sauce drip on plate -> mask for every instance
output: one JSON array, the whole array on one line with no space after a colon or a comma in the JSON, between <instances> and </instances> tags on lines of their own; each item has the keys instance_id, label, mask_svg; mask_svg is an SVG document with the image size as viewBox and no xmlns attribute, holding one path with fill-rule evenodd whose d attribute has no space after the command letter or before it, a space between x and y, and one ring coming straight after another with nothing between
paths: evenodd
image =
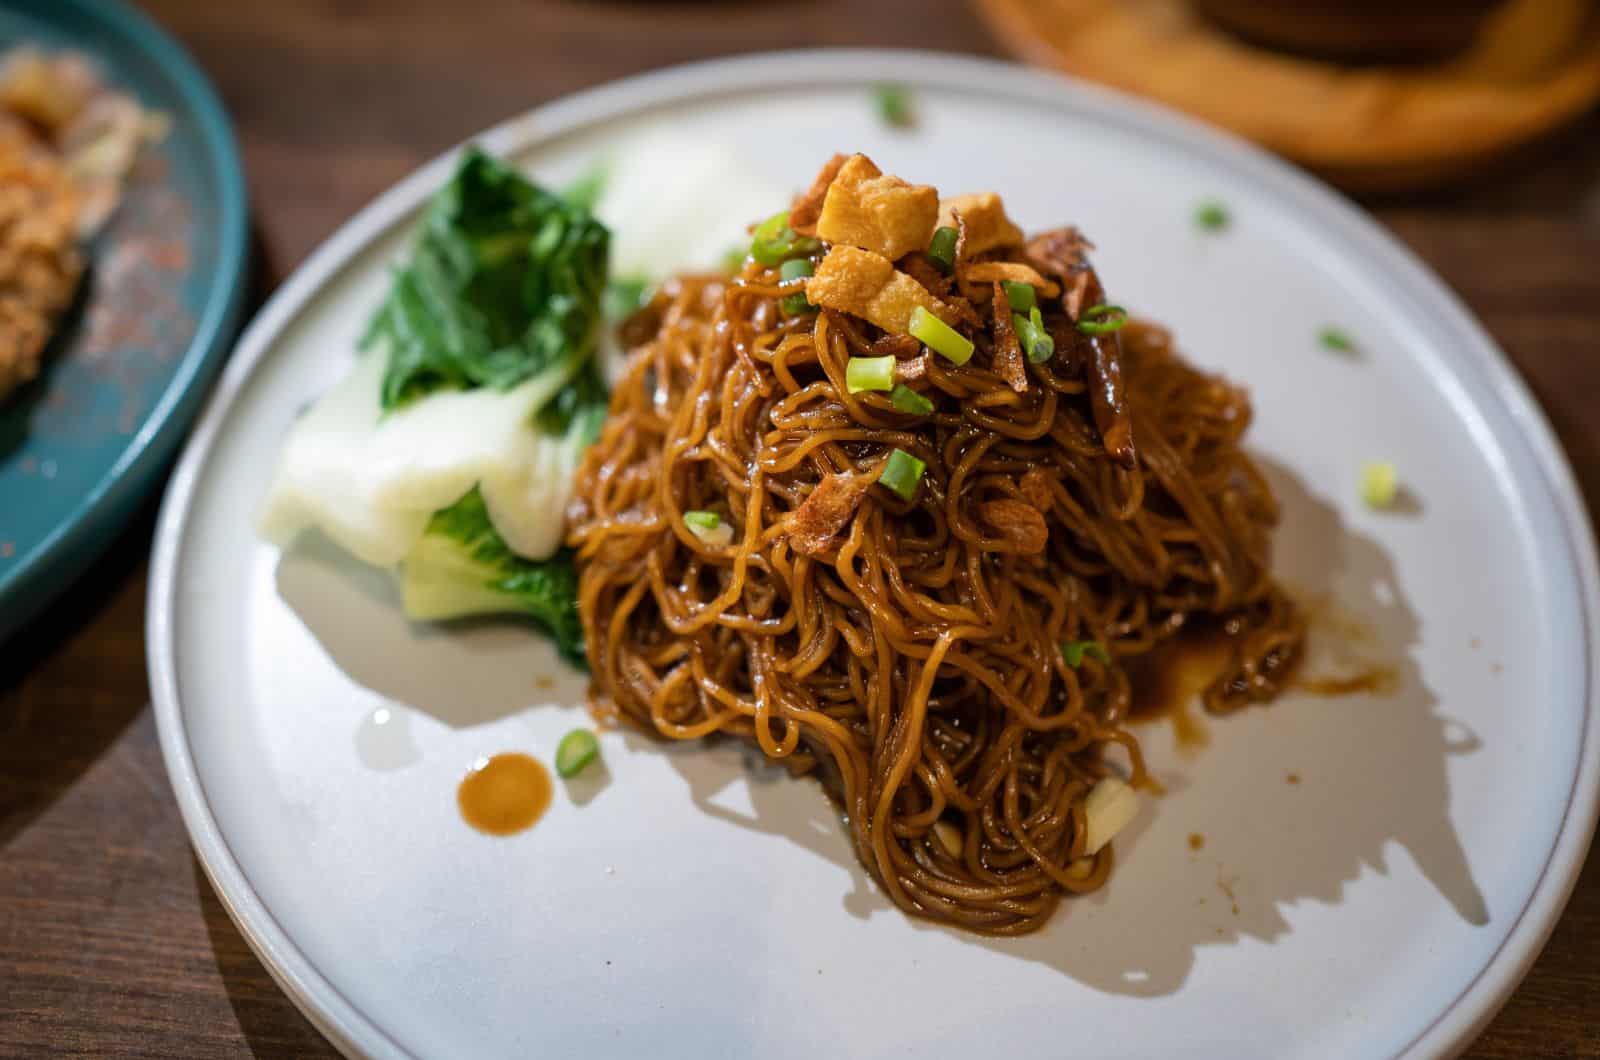
<instances>
[{"instance_id":1,"label":"sauce drip on plate","mask_svg":"<svg viewBox=\"0 0 1600 1060\"><path fill-rule=\"evenodd\" d=\"M1221 630L1197 629L1182 633L1147 653L1128 662L1131 690L1130 720L1137 722L1165 718L1171 724L1176 742L1181 749L1192 750L1207 746L1211 734L1202 716L1201 695L1221 675L1229 660L1232 647L1230 638Z\"/></svg>"},{"instance_id":2,"label":"sauce drip on plate","mask_svg":"<svg viewBox=\"0 0 1600 1060\"><path fill-rule=\"evenodd\" d=\"M510 835L524 830L536 823L550 804L553 789L549 773L542 764L530 756L519 753L502 753L476 761L459 785L457 799L462 817L477 830L494 835Z\"/></svg>"}]
</instances>

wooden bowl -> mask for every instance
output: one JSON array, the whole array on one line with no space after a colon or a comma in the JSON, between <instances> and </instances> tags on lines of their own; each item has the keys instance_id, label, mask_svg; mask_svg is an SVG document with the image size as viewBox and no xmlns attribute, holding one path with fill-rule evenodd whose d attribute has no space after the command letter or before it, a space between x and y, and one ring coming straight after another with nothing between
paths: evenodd
<instances>
[{"instance_id":1,"label":"wooden bowl","mask_svg":"<svg viewBox=\"0 0 1600 1060\"><path fill-rule=\"evenodd\" d=\"M1449 56L1467 48L1494 9L1504 4L1502 0L1238 0L1192 0L1196 9L1222 27L1248 40L1270 48L1351 61L1411 61Z\"/></svg>"},{"instance_id":2,"label":"wooden bowl","mask_svg":"<svg viewBox=\"0 0 1600 1060\"><path fill-rule=\"evenodd\" d=\"M1402 63L1338 62L1259 47L1199 11L1205 0L973 0L998 38L1026 60L1161 102L1255 141L1318 172L1348 190L1397 190L1448 180L1477 170L1582 114L1600 98L1600 11L1591 0L1459 0L1458 7L1488 10L1465 50L1446 58ZM1355 12L1376 8L1375 0L1282 0L1299 17L1338 8L1356 23ZM1387 0L1398 11L1440 7L1434 0ZM1268 0L1210 0L1209 7L1266 7Z\"/></svg>"}]
</instances>

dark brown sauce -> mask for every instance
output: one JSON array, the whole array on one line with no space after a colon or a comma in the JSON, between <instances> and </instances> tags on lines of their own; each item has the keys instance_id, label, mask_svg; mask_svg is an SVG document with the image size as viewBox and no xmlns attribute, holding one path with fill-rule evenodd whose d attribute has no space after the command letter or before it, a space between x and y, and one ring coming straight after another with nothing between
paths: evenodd
<instances>
[{"instance_id":1,"label":"dark brown sauce","mask_svg":"<svg viewBox=\"0 0 1600 1060\"><path fill-rule=\"evenodd\" d=\"M1191 850L1196 851L1202 850L1205 844L1205 838L1202 834L1196 833L1191 833L1188 838L1188 843Z\"/></svg>"},{"instance_id":2,"label":"dark brown sauce","mask_svg":"<svg viewBox=\"0 0 1600 1060\"><path fill-rule=\"evenodd\" d=\"M533 757L519 753L502 753L476 762L460 783L457 795L458 806L464 819L479 831L494 835L509 835L525 830L537 822L549 805L552 797L552 783L545 767Z\"/></svg>"},{"instance_id":3,"label":"dark brown sauce","mask_svg":"<svg viewBox=\"0 0 1600 1060\"><path fill-rule=\"evenodd\" d=\"M1135 722L1164 718L1171 724L1178 747L1187 750L1202 748L1210 742L1210 732L1203 719L1199 703L1204 692L1224 671L1230 658L1231 642L1225 632L1213 629L1188 631L1161 644L1149 652L1128 662L1131 690L1130 720Z\"/></svg>"},{"instance_id":4,"label":"dark brown sauce","mask_svg":"<svg viewBox=\"0 0 1600 1060\"><path fill-rule=\"evenodd\" d=\"M1332 672L1316 673L1313 664L1301 667L1291 683L1293 688L1315 695L1329 697L1364 694L1381 695L1395 692L1400 686L1400 671L1396 665L1372 657L1385 655L1382 638L1366 618L1351 613L1327 594L1310 594L1296 599L1307 618L1310 638L1315 642L1330 641L1340 661Z\"/></svg>"}]
</instances>

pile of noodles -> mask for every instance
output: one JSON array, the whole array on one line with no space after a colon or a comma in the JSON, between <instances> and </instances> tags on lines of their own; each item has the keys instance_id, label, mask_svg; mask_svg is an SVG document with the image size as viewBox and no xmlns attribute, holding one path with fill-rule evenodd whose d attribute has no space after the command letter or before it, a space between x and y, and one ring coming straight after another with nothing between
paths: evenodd
<instances>
[{"instance_id":1,"label":"pile of noodles","mask_svg":"<svg viewBox=\"0 0 1600 1060\"><path fill-rule=\"evenodd\" d=\"M1040 927L1063 895L1097 889L1112 870L1112 846L1086 853L1084 798L1108 774L1149 781L1131 731L1128 662L1189 627L1204 625L1229 635L1229 664L1204 697L1219 712L1274 696L1297 657L1304 627L1269 575L1269 540L1277 503L1241 445L1251 410L1242 391L1185 363L1162 329L1135 322L1103 336L1084 335L1072 315L1103 296L1077 231L1063 228L984 258L1023 262L1060 281L1063 296L1042 306L1056 355L1019 370L998 285L972 285L911 253L899 265L960 312L977 354L960 367L841 311L786 311L782 300L802 287L750 259L737 277L684 276L667 283L628 328L634 345L603 432L581 468L568 541L579 552L580 596L595 707L662 737L687 741L723 732L752 742L799 774L815 773L841 805L859 859L905 911L987 934L1020 934ZM807 538L800 507L822 485L871 481L895 447L927 462L914 501L872 483L831 538ZM928 416L898 412L882 392L847 393L846 359L889 349L901 357L899 377L936 405ZM734 532L726 545L704 540L683 522L687 511L714 511ZM1063 644L1103 645L1069 663Z\"/></svg>"}]
</instances>

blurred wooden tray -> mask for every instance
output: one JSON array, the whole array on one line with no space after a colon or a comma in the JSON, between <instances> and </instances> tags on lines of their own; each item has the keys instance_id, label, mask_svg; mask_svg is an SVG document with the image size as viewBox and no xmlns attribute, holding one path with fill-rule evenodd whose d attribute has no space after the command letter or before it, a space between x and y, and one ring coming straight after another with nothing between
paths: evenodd
<instances>
[{"instance_id":1,"label":"blurred wooden tray","mask_svg":"<svg viewBox=\"0 0 1600 1060\"><path fill-rule=\"evenodd\" d=\"M1586 0L1516 0L1494 15L1474 46L1447 61L1423 65L1351 67L1272 52L1238 40L1201 18L1184 0L977 0L977 5L998 37L1025 60L1160 101L1255 141L1352 190L1389 190L1434 182L1462 174L1579 116L1600 96L1600 12Z\"/></svg>"}]
</instances>

